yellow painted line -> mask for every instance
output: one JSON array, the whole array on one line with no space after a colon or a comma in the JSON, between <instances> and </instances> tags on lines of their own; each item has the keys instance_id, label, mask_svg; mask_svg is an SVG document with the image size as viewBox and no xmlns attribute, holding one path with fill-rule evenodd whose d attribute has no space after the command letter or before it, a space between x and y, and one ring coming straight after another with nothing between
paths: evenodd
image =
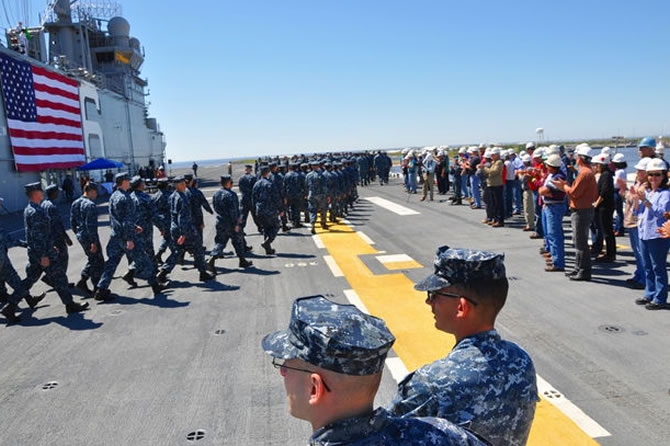
<instances>
[{"instance_id":1,"label":"yellow painted line","mask_svg":"<svg viewBox=\"0 0 670 446\"><path fill-rule=\"evenodd\" d=\"M333 232L319 230L320 237L327 250L339 267L353 290L370 313L384 319L396 338L394 350L409 371L447 355L454 345L454 337L434 329L434 319L425 302L426 294L414 290L412 281L404 274L396 273L375 276L361 260L358 256L380 254L374 248L366 243L347 225L332 225ZM558 445L585 446L598 444L555 406L543 399L537 405L536 413L528 444L532 446L549 446Z\"/></svg>"}]
</instances>

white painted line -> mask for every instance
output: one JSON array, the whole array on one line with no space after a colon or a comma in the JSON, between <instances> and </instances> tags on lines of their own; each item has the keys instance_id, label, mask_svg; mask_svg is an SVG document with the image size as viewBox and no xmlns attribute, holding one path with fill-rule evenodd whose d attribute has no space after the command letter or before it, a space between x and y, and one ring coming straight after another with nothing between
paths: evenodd
<instances>
[{"instance_id":1,"label":"white painted line","mask_svg":"<svg viewBox=\"0 0 670 446\"><path fill-rule=\"evenodd\" d=\"M356 306L360 311L364 313L369 314L369 312L367 308L358 295L354 289L348 289L343 291L347 299L351 304Z\"/></svg>"},{"instance_id":2,"label":"white painted line","mask_svg":"<svg viewBox=\"0 0 670 446\"><path fill-rule=\"evenodd\" d=\"M370 245L374 245L376 243L371 239L366 235L366 234L361 231L357 231L357 233L362 240L366 243Z\"/></svg>"},{"instance_id":3,"label":"white painted line","mask_svg":"<svg viewBox=\"0 0 670 446\"><path fill-rule=\"evenodd\" d=\"M393 255L388 255L376 256L376 259L383 264L387 263L408 262L415 261L411 257L405 254L397 254Z\"/></svg>"},{"instance_id":4,"label":"white painted line","mask_svg":"<svg viewBox=\"0 0 670 446\"><path fill-rule=\"evenodd\" d=\"M383 250L385 251L377 251L378 254L386 254L387 251Z\"/></svg>"},{"instance_id":5,"label":"white painted line","mask_svg":"<svg viewBox=\"0 0 670 446\"><path fill-rule=\"evenodd\" d=\"M612 435L594 420L587 415L579 408L554 388L546 381L537 374L537 381L538 391L541 396L556 407L578 425L590 437L595 438L611 436Z\"/></svg>"},{"instance_id":6,"label":"white painted line","mask_svg":"<svg viewBox=\"0 0 670 446\"><path fill-rule=\"evenodd\" d=\"M393 379L397 382L399 382L403 379L410 373L403 362L400 357L390 357L386 359L386 365L391 373Z\"/></svg>"},{"instance_id":7,"label":"white painted line","mask_svg":"<svg viewBox=\"0 0 670 446\"><path fill-rule=\"evenodd\" d=\"M365 199L392 212L402 216L413 215L419 215L420 213L418 212L385 199L380 197L367 197Z\"/></svg>"},{"instance_id":8,"label":"white painted line","mask_svg":"<svg viewBox=\"0 0 670 446\"><path fill-rule=\"evenodd\" d=\"M318 249L325 249L325 246L323 242L318 234L315 234L311 236L315 244Z\"/></svg>"},{"instance_id":9,"label":"white painted line","mask_svg":"<svg viewBox=\"0 0 670 446\"><path fill-rule=\"evenodd\" d=\"M324 256L324 260L330 269L334 277L344 277L343 273L332 256Z\"/></svg>"},{"instance_id":10,"label":"white painted line","mask_svg":"<svg viewBox=\"0 0 670 446\"><path fill-rule=\"evenodd\" d=\"M349 221L346 219L342 218L341 217L340 222L346 225L352 226L356 226L353 224Z\"/></svg>"}]
</instances>

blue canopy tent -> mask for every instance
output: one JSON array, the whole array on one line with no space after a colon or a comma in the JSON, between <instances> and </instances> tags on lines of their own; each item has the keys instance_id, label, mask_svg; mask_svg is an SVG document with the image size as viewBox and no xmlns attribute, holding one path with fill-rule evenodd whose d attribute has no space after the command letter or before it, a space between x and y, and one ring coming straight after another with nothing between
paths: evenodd
<instances>
[{"instance_id":1,"label":"blue canopy tent","mask_svg":"<svg viewBox=\"0 0 670 446\"><path fill-rule=\"evenodd\" d=\"M103 158L98 158L88 163L78 167L77 170L94 170L109 169L120 168L125 167L123 163Z\"/></svg>"}]
</instances>

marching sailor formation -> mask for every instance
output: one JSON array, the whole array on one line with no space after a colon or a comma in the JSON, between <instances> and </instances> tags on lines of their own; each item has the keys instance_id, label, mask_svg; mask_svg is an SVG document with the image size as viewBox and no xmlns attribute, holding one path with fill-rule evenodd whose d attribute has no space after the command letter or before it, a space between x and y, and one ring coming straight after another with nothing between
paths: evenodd
<instances>
[{"instance_id":1,"label":"marching sailor formation","mask_svg":"<svg viewBox=\"0 0 670 446\"><path fill-rule=\"evenodd\" d=\"M263 238L262 247L267 255L276 254L272 244L279 232L304 227L302 220L310 223L312 233L316 232L317 219L321 228L328 229L328 222L336 222L350 211L358 197L356 188L362 177L369 178L369 170L359 171L362 158L368 163L366 154L353 158L330 156L319 160L294 159L289 163L287 159L259 163L256 167L247 165L239 183L241 198L232 190L233 180L229 174L221 176L221 188L214 194L211 206L192 175L177 176L170 181L165 177L158 180L156 194L145 193L146 184L141 177L119 172L115 177L115 189L109 200L110 236L105 246L106 260L98 231L97 184L91 181L84 185L82 195L71 204L69 224L87 259L77 283L69 283L67 278L68 250L74 243L65 230L64 219L55 204L59 191L56 184L49 185L44 192L40 183L32 183L25 186L28 203L24 212L25 241L28 251L28 262L25 279L21 280L8 257L8 248L18 243L0 231L0 299L7 303L1 311L9 324L20 322L18 305L23 299L33 310L46 295L30 296L30 289L40 278L57 292L68 313L82 312L89 307L89 302L75 302L70 289L75 287L87 298L91 297L102 303L116 299L110 290L111 281L122 258L127 257L128 269L122 277L132 288L137 286L136 278L149 284L155 296L169 286L169 275L178 263L183 264L185 252L191 253L200 281L214 280L216 273L216 260L222 258L226 245L231 241L241 269L251 267L253 263L245 257L252 249L245 241L245 228L250 215ZM214 245L208 257L203 243L204 211L216 216ZM157 250L154 246L154 225L161 235ZM379 171L380 181L388 177L387 171ZM14 290L11 295L6 290L6 284Z\"/></svg>"}]
</instances>

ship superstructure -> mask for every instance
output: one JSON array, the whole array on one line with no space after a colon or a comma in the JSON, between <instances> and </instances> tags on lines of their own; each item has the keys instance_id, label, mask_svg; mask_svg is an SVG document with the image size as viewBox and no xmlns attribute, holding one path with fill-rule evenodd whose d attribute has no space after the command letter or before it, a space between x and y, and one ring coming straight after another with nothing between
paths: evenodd
<instances>
[{"instance_id":1,"label":"ship superstructure","mask_svg":"<svg viewBox=\"0 0 670 446\"><path fill-rule=\"evenodd\" d=\"M82 138L86 159L64 168L47 160L44 164L34 164L47 167L37 172L37 167L28 169L17 160L27 153L48 153L49 141L44 141L45 147L35 147L35 152L18 151L15 135L16 131L8 122L6 95L0 95L2 106L0 112L0 197L4 198L4 204L10 211L22 208L26 204L21 185L33 181L61 181L68 174L77 177L76 165L98 158L105 158L121 162L134 172L142 167L157 167L163 162L166 144L164 136L155 118L150 117L146 98L148 81L140 75L145 56L140 40L130 35L130 23L121 16L120 6L112 2L92 2L56 0L49 2L40 26L32 27L17 26L6 31L7 48L0 47L0 56L44 70L77 81ZM37 146L42 142L32 142Z\"/></svg>"}]
</instances>

